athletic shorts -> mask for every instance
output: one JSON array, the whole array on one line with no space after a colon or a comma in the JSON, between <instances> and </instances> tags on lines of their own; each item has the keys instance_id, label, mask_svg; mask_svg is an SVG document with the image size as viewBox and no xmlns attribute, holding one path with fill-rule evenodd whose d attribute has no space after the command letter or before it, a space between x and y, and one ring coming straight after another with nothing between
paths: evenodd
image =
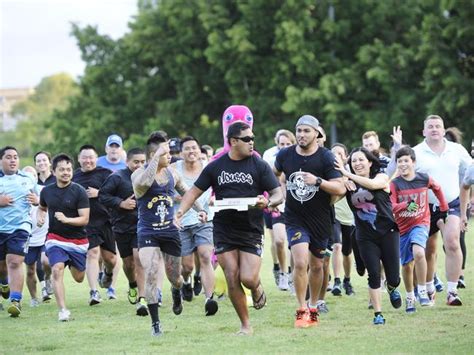
<instances>
[{"instance_id":1,"label":"athletic shorts","mask_svg":"<svg viewBox=\"0 0 474 355\"><path fill-rule=\"evenodd\" d=\"M41 253L45 251L45 249L44 244L43 246L29 247L28 252L25 257L24 263L28 265L32 265L41 260Z\"/></svg>"},{"instance_id":2,"label":"athletic shorts","mask_svg":"<svg viewBox=\"0 0 474 355\"><path fill-rule=\"evenodd\" d=\"M266 228L271 230L273 226L272 219L273 219L272 216L271 212L264 211L263 213L265 226Z\"/></svg>"},{"instance_id":3,"label":"athletic shorts","mask_svg":"<svg viewBox=\"0 0 474 355\"><path fill-rule=\"evenodd\" d=\"M137 234L135 233L118 233L114 232L114 235L117 247L119 251L121 258L125 258L133 255L133 249L138 249Z\"/></svg>"},{"instance_id":4,"label":"athletic shorts","mask_svg":"<svg viewBox=\"0 0 474 355\"><path fill-rule=\"evenodd\" d=\"M149 247L158 247L162 252L172 256L179 257L181 256L181 241L178 232L170 234L164 235L152 235L142 236L138 235L138 249Z\"/></svg>"},{"instance_id":5,"label":"athletic shorts","mask_svg":"<svg viewBox=\"0 0 474 355\"><path fill-rule=\"evenodd\" d=\"M98 246L114 254L116 254L115 238L109 223L105 223L104 225L97 227L87 227L86 232L87 230L87 234L89 241L89 250Z\"/></svg>"},{"instance_id":6,"label":"athletic shorts","mask_svg":"<svg viewBox=\"0 0 474 355\"><path fill-rule=\"evenodd\" d=\"M323 238L317 238L315 234L309 232L306 228L290 225L286 225L287 236L288 240L288 244L290 248L295 245L301 243L309 243L309 249L314 256L318 258L324 258L326 255L326 250L328 246L329 241L329 237Z\"/></svg>"},{"instance_id":7,"label":"athletic shorts","mask_svg":"<svg viewBox=\"0 0 474 355\"><path fill-rule=\"evenodd\" d=\"M416 244L426 249L426 244L428 237L428 228L424 226L414 226L410 231L405 234L400 236L400 260L402 265L405 265L414 260L413 251L413 244Z\"/></svg>"},{"instance_id":8,"label":"athletic shorts","mask_svg":"<svg viewBox=\"0 0 474 355\"><path fill-rule=\"evenodd\" d=\"M433 235L439 231L439 229L437 225L437 221L440 219L440 215L441 213L438 206L429 203L430 213L431 211L429 236ZM460 202L459 198L454 199L456 200L451 201L448 205L449 209L448 210L448 215L454 215L460 217Z\"/></svg>"},{"instance_id":9,"label":"athletic shorts","mask_svg":"<svg viewBox=\"0 0 474 355\"><path fill-rule=\"evenodd\" d=\"M66 266L73 267L79 271L83 272L86 268L86 263L87 253L83 253L75 251L63 249L62 247L58 246L53 246L46 249L46 254L49 260L49 263L51 267L58 263L64 263Z\"/></svg>"},{"instance_id":10,"label":"athletic shorts","mask_svg":"<svg viewBox=\"0 0 474 355\"><path fill-rule=\"evenodd\" d=\"M264 245L264 236L258 233L247 231L241 231L231 227L224 225L214 223L213 234L214 239L215 253L219 254L237 249L238 250L256 255L261 257L263 255Z\"/></svg>"},{"instance_id":11,"label":"athletic shorts","mask_svg":"<svg viewBox=\"0 0 474 355\"><path fill-rule=\"evenodd\" d=\"M30 234L26 231L22 230L17 230L12 233L0 233L0 261L5 260L7 254L13 254L21 256L25 256L28 252L28 247Z\"/></svg>"},{"instance_id":12,"label":"athletic shorts","mask_svg":"<svg viewBox=\"0 0 474 355\"><path fill-rule=\"evenodd\" d=\"M181 256L187 256L192 254L199 246L204 245L208 245L213 246L213 229L211 221L203 224L201 223L186 227L180 230L179 233L181 240Z\"/></svg>"}]
</instances>

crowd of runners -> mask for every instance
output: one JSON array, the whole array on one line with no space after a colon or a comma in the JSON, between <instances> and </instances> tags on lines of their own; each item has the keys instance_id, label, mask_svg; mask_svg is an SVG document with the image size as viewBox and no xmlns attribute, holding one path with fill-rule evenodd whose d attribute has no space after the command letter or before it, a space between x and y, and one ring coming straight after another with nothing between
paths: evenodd
<instances>
[{"instance_id":1,"label":"crowd of runners","mask_svg":"<svg viewBox=\"0 0 474 355\"><path fill-rule=\"evenodd\" d=\"M446 289L445 301L450 307L463 305L457 289L466 287L463 273L466 257L464 234L467 224L474 172L471 156L461 144L461 133L455 128L445 129L441 116L430 115L422 122L424 141L413 147L404 144L401 127L393 127L392 143L387 153L381 148L378 134L373 131L362 133L361 146L349 151L342 142L326 148L326 133L316 117L304 114L296 122L294 132L283 129L275 133L275 145L260 156L254 149L253 115L246 106L232 105L223 114L223 146L216 152L208 145L201 145L197 137L170 138L164 131L151 132L144 146L124 151L122 138L116 134L109 135L105 145L106 155L99 157L95 146L87 144L80 147L75 157L61 153L52 157L46 150L35 153L33 165L20 169L19 153L12 145L0 148L0 295L9 301L1 306L12 317L21 316L25 278L32 308L55 298L59 322L73 319L65 301L64 271L68 267L75 282L87 281L90 291L88 299L90 307L102 303L101 288L107 299L116 299L115 284L122 268L128 282L128 301L135 306L137 316L150 316L153 337L162 335L163 329L159 316L165 275L171 285L172 310L177 316L183 312L183 303L203 294L203 315L216 315L224 291L217 292L216 278L220 271L225 279L225 288L240 321L239 335L252 335L247 301L257 310L266 306L267 297L260 278L265 226L271 237L271 252L276 288L296 296L295 328L305 328L317 325L321 313L329 312L325 299L327 291L336 296L356 294L351 282L353 265L358 275L368 277L368 307L374 311L373 325L385 325L381 299L386 291L393 307L400 308L404 302L406 313L414 313L420 307L435 306L436 294ZM439 233L445 254L445 270L436 270ZM399 291L400 272L406 289L404 300ZM442 283L437 273L446 277L446 284Z\"/></svg>"}]
</instances>

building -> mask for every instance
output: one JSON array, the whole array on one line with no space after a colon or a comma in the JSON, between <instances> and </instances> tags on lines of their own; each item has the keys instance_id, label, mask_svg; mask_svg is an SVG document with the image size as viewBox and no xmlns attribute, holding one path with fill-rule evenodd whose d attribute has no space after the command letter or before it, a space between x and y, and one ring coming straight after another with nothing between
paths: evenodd
<instances>
[{"instance_id":1,"label":"building","mask_svg":"<svg viewBox=\"0 0 474 355\"><path fill-rule=\"evenodd\" d=\"M12 109L15 104L24 100L34 93L34 88L14 88L12 89L0 89L0 131L9 131L14 130L18 122L25 118L20 116L15 117L12 113Z\"/></svg>"}]
</instances>

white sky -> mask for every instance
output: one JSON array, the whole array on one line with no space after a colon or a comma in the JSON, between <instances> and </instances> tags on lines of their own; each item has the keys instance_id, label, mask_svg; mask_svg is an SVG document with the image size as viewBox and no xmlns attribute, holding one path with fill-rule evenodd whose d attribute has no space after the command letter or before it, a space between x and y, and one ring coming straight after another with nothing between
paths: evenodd
<instances>
[{"instance_id":1,"label":"white sky","mask_svg":"<svg viewBox=\"0 0 474 355\"><path fill-rule=\"evenodd\" d=\"M83 73L84 67L75 39L70 36L71 28L70 22L77 22L82 27L86 25L97 25L100 34L106 34L115 39L120 37L129 30L127 24L137 12L137 0L0 0L0 88L34 87L39 84L40 80L44 77L65 71L75 77Z\"/></svg>"}]
</instances>

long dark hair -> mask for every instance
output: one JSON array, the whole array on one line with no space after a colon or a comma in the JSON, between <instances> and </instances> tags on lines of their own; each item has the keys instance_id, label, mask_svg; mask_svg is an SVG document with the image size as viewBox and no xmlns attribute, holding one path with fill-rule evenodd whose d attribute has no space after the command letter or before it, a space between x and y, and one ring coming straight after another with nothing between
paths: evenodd
<instances>
[{"instance_id":1,"label":"long dark hair","mask_svg":"<svg viewBox=\"0 0 474 355\"><path fill-rule=\"evenodd\" d=\"M370 168L369 176L370 178L374 178L380 171L381 165L379 159L372 153L365 148L363 147L357 147L359 148L354 148L350 153L348 162L349 162L350 171L354 174L355 174L355 172L352 167L352 158L353 154L357 152L361 152L365 155L369 162L373 162Z\"/></svg>"}]
</instances>

